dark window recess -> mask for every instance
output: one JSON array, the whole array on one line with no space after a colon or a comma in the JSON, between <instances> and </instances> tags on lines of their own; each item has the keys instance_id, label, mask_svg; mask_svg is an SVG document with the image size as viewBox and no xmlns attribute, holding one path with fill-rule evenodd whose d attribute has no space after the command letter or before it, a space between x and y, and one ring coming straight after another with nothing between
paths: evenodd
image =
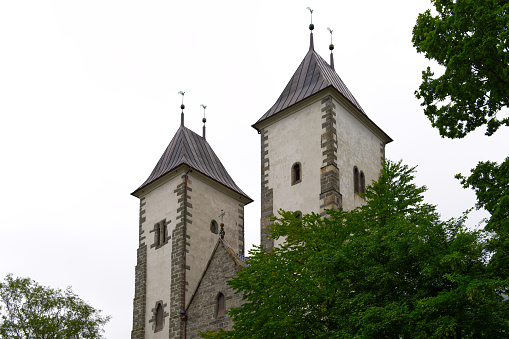
<instances>
[{"instance_id":1,"label":"dark window recess","mask_svg":"<svg viewBox=\"0 0 509 339\"><path fill-rule=\"evenodd\" d=\"M357 167L355 166L353 170L354 180L354 191L355 193L359 193L359 171Z\"/></svg>"},{"instance_id":2,"label":"dark window recess","mask_svg":"<svg viewBox=\"0 0 509 339\"><path fill-rule=\"evenodd\" d=\"M167 226L170 222L167 223L165 219L155 224L154 223L154 227L150 232L150 233L154 233L154 242L151 246L151 248L153 247L158 248L166 244L170 237L166 234L168 234Z\"/></svg>"},{"instance_id":3,"label":"dark window recess","mask_svg":"<svg viewBox=\"0 0 509 339\"><path fill-rule=\"evenodd\" d=\"M217 297L217 318L223 317L225 314L225 298L223 294L221 293L219 293Z\"/></svg>"},{"instance_id":4,"label":"dark window recess","mask_svg":"<svg viewBox=\"0 0 509 339\"><path fill-rule=\"evenodd\" d=\"M156 314L156 323L155 330L161 330L163 326L163 308L161 304L158 304Z\"/></svg>"},{"instance_id":5,"label":"dark window recess","mask_svg":"<svg viewBox=\"0 0 509 339\"><path fill-rule=\"evenodd\" d=\"M302 171L301 164L299 163L295 163L292 167L291 180L291 184L293 185L301 182L302 176Z\"/></svg>"},{"instance_id":6,"label":"dark window recess","mask_svg":"<svg viewBox=\"0 0 509 339\"><path fill-rule=\"evenodd\" d=\"M210 231L215 234L218 234L218 225L216 221L214 220L212 220L210 224Z\"/></svg>"},{"instance_id":7,"label":"dark window recess","mask_svg":"<svg viewBox=\"0 0 509 339\"><path fill-rule=\"evenodd\" d=\"M363 172L361 170L360 175L360 188L359 190L360 194L364 194L365 192L365 177Z\"/></svg>"}]
</instances>

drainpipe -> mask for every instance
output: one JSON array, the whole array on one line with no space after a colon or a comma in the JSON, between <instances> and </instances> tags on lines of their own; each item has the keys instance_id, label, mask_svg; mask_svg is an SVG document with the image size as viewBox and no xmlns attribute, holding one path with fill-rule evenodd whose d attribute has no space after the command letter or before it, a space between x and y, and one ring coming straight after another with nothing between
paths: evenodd
<instances>
[{"instance_id":1,"label":"drainpipe","mask_svg":"<svg viewBox=\"0 0 509 339\"><path fill-rule=\"evenodd\" d=\"M184 233L183 256L184 266L183 279L184 281L182 289L183 300L182 301L182 313L181 311L182 316L181 318L184 323L184 334L183 338L186 339L187 319L187 315L185 306L186 298L186 260L187 226L187 199L188 177L188 173L192 171L190 167L186 172L184 178L185 176L184 197Z\"/></svg>"}]
</instances>

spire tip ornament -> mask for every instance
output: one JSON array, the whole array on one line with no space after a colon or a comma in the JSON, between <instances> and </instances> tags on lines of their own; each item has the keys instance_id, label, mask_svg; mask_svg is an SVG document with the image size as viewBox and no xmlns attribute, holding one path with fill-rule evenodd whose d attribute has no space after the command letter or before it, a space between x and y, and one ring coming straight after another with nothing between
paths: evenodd
<instances>
[{"instance_id":1,"label":"spire tip ornament","mask_svg":"<svg viewBox=\"0 0 509 339\"><path fill-rule=\"evenodd\" d=\"M309 29L312 31L314 28L314 24L312 23L312 19L313 9L312 9L309 7L305 8L310 11L311 17L311 24L310 22Z\"/></svg>"},{"instance_id":2,"label":"spire tip ornament","mask_svg":"<svg viewBox=\"0 0 509 339\"><path fill-rule=\"evenodd\" d=\"M182 109L181 116L181 126L184 126L184 111L185 105L183 104L184 96L185 92L181 91L179 91L178 94L182 95L182 99L181 108Z\"/></svg>"}]
</instances>

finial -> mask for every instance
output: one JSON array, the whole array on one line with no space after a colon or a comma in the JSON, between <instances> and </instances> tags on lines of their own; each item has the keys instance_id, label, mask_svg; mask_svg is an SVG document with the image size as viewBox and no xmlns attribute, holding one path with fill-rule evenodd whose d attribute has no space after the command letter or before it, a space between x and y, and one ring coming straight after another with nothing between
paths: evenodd
<instances>
[{"instance_id":1,"label":"finial","mask_svg":"<svg viewBox=\"0 0 509 339\"><path fill-rule=\"evenodd\" d=\"M314 26L312 22L312 16L313 10L309 7L307 7L307 10L309 10L311 14L311 22L309 26L310 31L310 46L309 50L314 50L314 46L313 35L312 31L314 28Z\"/></svg>"},{"instance_id":2,"label":"finial","mask_svg":"<svg viewBox=\"0 0 509 339\"><path fill-rule=\"evenodd\" d=\"M329 46L329 50L331 51L330 58L330 65L333 70L334 68L333 52L334 46L332 42L332 36L333 30L328 27L327 26L327 30L330 32L331 36L331 44Z\"/></svg>"},{"instance_id":3,"label":"finial","mask_svg":"<svg viewBox=\"0 0 509 339\"><path fill-rule=\"evenodd\" d=\"M221 221L220 225L221 229L219 233L222 240L223 238L224 240L225 233L224 228L224 224L223 220L225 213L225 211L224 213L222 209L221 212L222 212L219 217L221 217Z\"/></svg>"},{"instance_id":4,"label":"finial","mask_svg":"<svg viewBox=\"0 0 509 339\"><path fill-rule=\"evenodd\" d=\"M205 124L206 122L205 111L207 107L206 105L202 104L201 105L201 106L204 110L204 116L202 120L203 124L203 137L205 140Z\"/></svg>"},{"instance_id":5,"label":"finial","mask_svg":"<svg viewBox=\"0 0 509 339\"><path fill-rule=\"evenodd\" d=\"M309 10L311 14L311 22L309 26L309 30L310 28L311 32L314 28L314 26L312 22L312 18L313 10L309 7L307 7L307 10Z\"/></svg>"},{"instance_id":6,"label":"finial","mask_svg":"<svg viewBox=\"0 0 509 339\"><path fill-rule=\"evenodd\" d=\"M180 91L177 93L182 95L182 102L181 107L182 111L181 116L181 126L184 126L184 111L185 105L183 104L184 96L185 92L181 91Z\"/></svg>"}]
</instances>

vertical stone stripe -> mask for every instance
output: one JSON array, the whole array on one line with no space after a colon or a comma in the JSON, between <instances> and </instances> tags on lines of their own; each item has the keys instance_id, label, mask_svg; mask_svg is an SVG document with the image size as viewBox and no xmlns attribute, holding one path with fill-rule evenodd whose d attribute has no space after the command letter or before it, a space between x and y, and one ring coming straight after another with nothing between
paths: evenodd
<instances>
[{"instance_id":1,"label":"vertical stone stripe","mask_svg":"<svg viewBox=\"0 0 509 339\"><path fill-rule=\"evenodd\" d=\"M244 225L244 206L243 204L239 204L238 213L238 217L239 221L238 226L238 230L239 244L238 253L242 255L243 256L245 255L244 250L245 252Z\"/></svg>"},{"instance_id":2,"label":"vertical stone stripe","mask_svg":"<svg viewBox=\"0 0 509 339\"><path fill-rule=\"evenodd\" d=\"M382 142L380 142L380 153L381 163L382 167L383 167L385 159L385 144Z\"/></svg>"},{"instance_id":3,"label":"vertical stone stripe","mask_svg":"<svg viewBox=\"0 0 509 339\"><path fill-rule=\"evenodd\" d=\"M187 192L185 192L185 176L182 176L182 181L173 192L177 194L179 206L177 210L176 225L172 233L171 275L170 290L170 303L169 338L183 338L184 323L181 319L181 314L178 312L186 309L183 303L184 297L184 290L187 286L184 276L185 270L190 268L186 264L184 258L184 241L187 241L186 250L188 254L190 243L189 241L190 237L188 234L184 240L185 228L184 217L186 221L188 228L191 223L191 213L192 205L190 202L191 197L188 193L192 191L191 187L191 180L188 179L187 186ZM185 203L187 199L187 215L185 215Z\"/></svg>"},{"instance_id":4,"label":"vertical stone stripe","mask_svg":"<svg viewBox=\"0 0 509 339\"><path fill-rule=\"evenodd\" d=\"M133 326L131 334L131 339L145 339L145 323L146 301L146 285L147 263L147 247L144 241L145 239L143 227L143 224L146 220L144 207L145 205L145 198L141 198L140 201L139 228L139 247L137 251L137 264L135 268L135 296L133 300Z\"/></svg>"},{"instance_id":5,"label":"vertical stone stripe","mask_svg":"<svg viewBox=\"0 0 509 339\"><path fill-rule=\"evenodd\" d=\"M268 229L270 225L270 217L274 215L273 208L273 189L269 187L269 183L268 179L270 167L269 154L269 138L267 130L263 129L261 131L261 219L260 223L261 227L261 244L266 251L271 251L274 247L274 240L269 238Z\"/></svg>"},{"instance_id":6,"label":"vertical stone stripe","mask_svg":"<svg viewBox=\"0 0 509 339\"><path fill-rule=\"evenodd\" d=\"M320 214L325 215L327 209L337 209L342 207L342 197L340 192L339 171L337 164L337 158L338 146L337 141L336 112L333 110L336 108L331 96L328 96L320 101L323 106L321 110L322 114L322 126L321 145L323 158L321 170L320 185L321 185L320 202Z\"/></svg>"}]
</instances>

